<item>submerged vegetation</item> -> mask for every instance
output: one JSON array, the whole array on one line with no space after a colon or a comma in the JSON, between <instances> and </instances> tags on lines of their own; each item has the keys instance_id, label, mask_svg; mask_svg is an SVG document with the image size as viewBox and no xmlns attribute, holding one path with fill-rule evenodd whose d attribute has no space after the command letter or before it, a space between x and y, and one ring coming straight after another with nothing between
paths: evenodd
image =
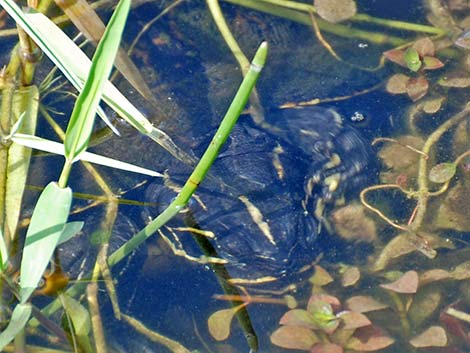
<instances>
[{"instance_id":1,"label":"submerged vegetation","mask_svg":"<svg viewBox=\"0 0 470 353\"><path fill-rule=\"evenodd\" d=\"M208 0L202 5L182 1L136 4L120 0L106 29L96 11L108 12L105 2L88 3L82 0L70 4L28 1L29 10L23 10L11 0L0 0L0 5L16 23L6 21L0 35L17 37L0 73L0 159L0 266L2 287L0 348L5 351L26 352L59 351L89 352L140 351L150 341L173 352L218 352L251 350L278 351L293 349L317 353L370 352L467 352L470 348L470 265L468 261L470 162L470 107L467 96L470 79L467 0L423 0L416 11L417 23L379 17L367 13L368 5L349 0L303 2L280 0ZM302 202L307 204L318 183L314 176L327 179L329 188L315 204L319 250L297 274L299 282L272 286L275 276L264 282L254 279L242 285L224 267L229 260L217 256L218 244L206 244L213 236L212 229L199 229L190 207L207 207L196 193L240 114L250 115L258 130L298 139L291 144L301 144L302 135L289 135L270 119L272 109L300 109L313 104L336 108L344 117L344 124L356 124L369 141L377 158L377 171L364 176L369 185L343 198L333 193L342 186L340 162L330 159L332 175L314 174ZM123 198L128 195L141 196L152 176L178 196L157 205ZM127 54L119 43L129 10L133 22L127 25L130 31L140 30L139 6L161 11L138 32ZM202 265L216 274L222 292L215 303L204 288ZM239 220L243 227L252 221L265 230L269 223L249 200L238 197L250 211L250 219ZM78 45L53 23L73 23L89 44ZM165 321L153 306L185 294L188 302L164 309L174 314ZM179 186L163 171L174 162L190 171ZM276 170L282 183L289 183L279 159L285 151L278 142ZM165 224L182 210L188 223L177 228ZM127 324L140 336L141 340L118 339ZM219 127L204 153L192 149ZM196 285L176 271L180 267L202 277ZM185 238L191 233L198 243L200 253L193 256ZM115 55L115 67L126 80L107 81ZM162 241L145 244L145 256L137 253L155 232ZM57 169L53 154L65 156L64 168ZM226 179L221 189L224 197L234 197ZM103 214L93 223L88 216L95 207ZM253 89L266 60L263 80ZM351 141L344 142L351 153L358 153ZM129 171L146 175L145 179L127 176ZM113 278L128 270L133 271L129 278ZM84 54L96 47L92 62ZM136 219L151 210L144 224ZM90 265L82 252L95 255ZM187 264L202 264L195 273ZM111 171L97 168L96 164L115 168ZM110 110L98 106L101 97ZM169 265L160 260L166 256L173 259ZM152 150L154 141L165 150ZM93 122L97 113L105 123ZM321 131L301 131L316 136ZM248 58L259 48L251 64ZM31 148L42 151L31 155Z\"/></svg>"}]
</instances>

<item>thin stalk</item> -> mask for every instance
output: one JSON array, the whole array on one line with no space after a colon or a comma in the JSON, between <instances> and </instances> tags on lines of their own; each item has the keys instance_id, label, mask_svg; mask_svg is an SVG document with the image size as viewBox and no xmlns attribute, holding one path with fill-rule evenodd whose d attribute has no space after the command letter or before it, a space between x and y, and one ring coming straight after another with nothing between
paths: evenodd
<instances>
[{"instance_id":1,"label":"thin stalk","mask_svg":"<svg viewBox=\"0 0 470 353\"><path fill-rule=\"evenodd\" d=\"M183 208L198 186L202 181L208 170L217 156L220 149L227 138L232 128L246 104L250 93L254 86L265 63L268 49L267 43L263 42L258 49L253 60L248 73L242 82L226 114L206 151L191 175L176 198L164 212L140 231L131 239L109 256L108 261L109 266L111 267L121 261ZM82 292L85 287L84 283L77 283L67 290L67 295L74 296ZM48 316L60 308L60 302L54 301L43 309L43 313ZM30 326L37 326L38 322L34 319L30 321Z\"/></svg>"},{"instance_id":2,"label":"thin stalk","mask_svg":"<svg viewBox=\"0 0 470 353\"><path fill-rule=\"evenodd\" d=\"M219 4L219 0L206 0L206 2L213 18L222 36L238 63L242 73L245 77L250 67L250 64L248 59L238 44L231 31L225 19ZM264 115L262 106L258 95L256 89L253 89L249 99L251 107L251 115L256 123L261 126L264 126Z\"/></svg>"},{"instance_id":3,"label":"thin stalk","mask_svg":"<svg viewBox=\"0 0 470 353\"><path fill-rule=\"evenodd\" d=\"M427 203L429 198L428 175L428 169L427 164L428 158L424 157L429 155L432 147L440 138L445 133L453 126L457 124L469 115L470 111L470 104L467 104L463 110L446 121L431 134L426 141L422 149L423 155L420 156L418 178L418 193L417 191L418 200L416 216L410 226L411 231L417 231L421 226L423 222L427 207Z\"/></svg>"}]
</instances>

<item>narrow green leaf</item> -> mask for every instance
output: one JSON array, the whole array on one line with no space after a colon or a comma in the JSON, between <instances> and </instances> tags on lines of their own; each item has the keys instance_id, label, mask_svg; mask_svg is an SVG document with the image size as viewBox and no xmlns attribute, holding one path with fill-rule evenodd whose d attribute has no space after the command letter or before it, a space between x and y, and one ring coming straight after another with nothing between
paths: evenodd
<instances>
[{"instance_id":1,"label":"narrow green leaf","mask_svg":"<svg viewBox=\"0 0 470 353\"><path fill-rule=\"evenodd\" d=\"M0 226L0 272L4 272L7 267L9 257L4 238L4 235L2 230Z\"/></svg>"},{"instance_id":2,"label":"narrow green leaf","mask_svg":"<svg viewBox=\"0 0 470 353\"><path fill-rule=\"evenodd\" d=\"M9 234L15 235L21 209L21 205L30 163L31 149L18 144L12 143L8 150L7 176L6 181L5 208L5 226L9 228ZM13 98L12 111L14 117L21 117L22 121L20 125L16 125L12 128L17 128L18 133L22 133L34 135L36 128L37 115L39 99L39 94L37 86L28 86L15 91Z\"/></svg>"},{"instance_id":3,"label":"narrow green leaf","mask_svg":"<svg viewBox=\"0 0 470 353\"><path fill-rule=\"evenodd\" d=\"M22 303L26 302L38 285L55 249L60 238L69 214L72 198L72 192L70 188L61 188L54 182L48 184L41 194L34 210L26 236L21 265L20 284L20 295Z\"/></svg>"},{"instance_id":4,"label":"narrow green leaf","mask_svg":"<svg viewBox=\"0 0 470 353\"><path fill-rule=\"evenodd\" d=\"M31 315L32 307L30 303L25 303L21 304L18 304L13 311L12 316L8 325L3 331L0 335L0 351L3 351L6 345L8 345L20 332L25 326Z\"/></svg>"},{"instance_id":5,"label":"narrow green leaf","mask_svg":"<svg viewBox=\"0 0 470 353\"><path fill-rule=\"evenodd\" d=\"M76 338L80 347L86 352L94 352L89 335L91 330L91 319L88 311L83 305L73 298L65 294L61 294L61 299L63 303L65 311L72 323L73 327L73 332L71 332Z\"/></svg>"},{"instance_id":6,"label":"narrow green leaf","mask_svg":"<svg viewBox=\"0 0 470 353\"><path fill-rule=\"evenodd\" d=\"M68 160L73 161L78 155L86 150L93 128L97 108L106 82L110 74L117 51L119 47L126 20L130 7L130 0L121 0L116 8L109 22L105 32L96 49L88 76L87 80L75 104L67 129L64 143L65 151L65 155Z\"/></svg>"},{"instance_id":7,"label":"narrow green leaf","mask_svg":"<svg viewBox=\"0 0 470 353\"><path fill-rule=\"evenodd\" d=\"M75 221L77 222L70 222L65 224L62 233L59 238L58 245L64 243L69 240L81 231L82 227L83 229L84 222L80 221Z\"/></svg>"},{"instance_id":8,"label":"narrow green leaf","mask_svg":"<svg viewBox=\"0 0 470 353\"><path fill-rule=\"evenodd\" d=\"M138 173L155 177L162 177L164 174L155 171L137 166L129 163L123 162L110 158L88 152L84 152L77 157L79 160L123 170L131 172ZM44 139L36 136L20 134L16 134L10 139L18 144L39 150L60 155L64 155L64 145L57 142Z\"/></svg>"}]
</instances>

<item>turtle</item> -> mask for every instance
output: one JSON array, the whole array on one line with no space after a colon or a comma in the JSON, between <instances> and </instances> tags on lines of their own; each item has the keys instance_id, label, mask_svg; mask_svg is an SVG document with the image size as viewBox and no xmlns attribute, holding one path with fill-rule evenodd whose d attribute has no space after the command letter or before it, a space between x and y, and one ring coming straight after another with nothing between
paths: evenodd
<instances>
[{"instance_id":1,"label":"turtle","mask_svg":"<svg viewBox=\"0 0 470 353\"><path fill-rule=\"evenodd\" d=\"M358 189L367 184L373 165L370 145L357 129L343 120L335 110L319 107L275 110L267 114L270 123L275 129L260 128L249 119L241 119L235 126L223 149L212 167L209 175L201 184L185 210L170 222L167 228L186 251L191 237L179 235L175 230L187 229L189 212L192 225L203 230L220 258L224 260L231 276L242 283L262 283L289 277L313 261L321 251L317 244L317 238L323 232L332 231L327 221L328 210L347 199L354 197ZM168 177L165 183L153 183L146 189L146 199L159 205L159 210L149 210L154 216L169 204L190 171L180 167L168 168Z\"/></svg>"}]
</instances>

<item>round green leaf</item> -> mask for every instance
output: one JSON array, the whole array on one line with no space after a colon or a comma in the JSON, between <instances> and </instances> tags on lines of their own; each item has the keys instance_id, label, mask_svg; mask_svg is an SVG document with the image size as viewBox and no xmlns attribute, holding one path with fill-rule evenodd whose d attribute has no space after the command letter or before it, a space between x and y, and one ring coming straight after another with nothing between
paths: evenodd
<instances>
[{"instance_id":1,"label":"round green leaf","mask_svg":"<svg viewBox=\"0 0 470 353\"><path fill-rule=\"evenodd\" d=\"M405 53L404 59L407 66L410 70L414 72L418 71L421 67L422 63L420 59L419 54L417 50L413 48L409 48Z\"/></svg>"},{"instance_id":2,"label":"round green leaf","mask_svg":"<svg viewBox=\"0 0 470 353\"><path fill-rule=\"evenodd\" d=\"M435 165L430 171L429 175L429 179L431 182L438 183L444 183L448 181L455 175L456 171L456 165L453 163L442 163Z\"/></svg>"}]
</instances>

